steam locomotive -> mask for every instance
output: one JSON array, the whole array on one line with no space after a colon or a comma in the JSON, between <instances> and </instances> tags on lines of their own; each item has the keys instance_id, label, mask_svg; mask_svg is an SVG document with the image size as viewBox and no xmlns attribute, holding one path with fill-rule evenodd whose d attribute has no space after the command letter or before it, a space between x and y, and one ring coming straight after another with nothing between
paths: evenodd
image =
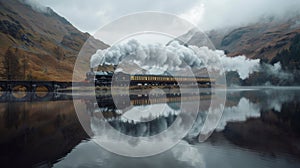
<instances>
[{"instance_id":1,"label":"steam locomotive","mask_svg":"<svg viewBox=\"0 0 300 168\"><path fill-rule=\"evenodd\" d=\"M92 71L86 73L86 80L90 82L94 82L96 86L109 86L113 83L120 86L124 86L131 85L129 86L148 85L154 85L159 86L164 85L193 85L197 84L203 87L211 87L211 85L215 83L215 79L214 79L207 77L201 77L195 76L197 77L185 76L174 76L166 74L162 75L137 74L133 75L121 72L117 72L115 73L111 71Z\"/></svg>"}]
</instances>

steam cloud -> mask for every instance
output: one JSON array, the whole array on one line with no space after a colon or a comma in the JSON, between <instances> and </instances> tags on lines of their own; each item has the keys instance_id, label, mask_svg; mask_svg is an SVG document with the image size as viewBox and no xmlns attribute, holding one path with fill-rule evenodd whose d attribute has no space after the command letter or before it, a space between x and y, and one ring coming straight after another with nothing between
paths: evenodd
<instances>
[{"instance_id":1,"label":"steam cloud","mask_svg":"<svg viewBox=\"0 0 300 168\"><path fill-rule=\"evenodd\" d=\"M269 64L262 64L264 65L260 68L263 70L268 74L272 76L276 76L280 78L280 79L289 80L287 79L292 79L293 77L293 75L289 73L285 72L282 70L280 62L278 62L273 65L273 66Z\"/></svg>"},{"instance_id":2,"label":"steam cloud","mask_svg":"<svg viewBox=\"0 0 300 168\"><path fill-rule=\"evenodd\" d=\"M116 45L104 50L99 50L91 57L90 64L92 68L102 65L117 65L123 61L127 61L134 62L142 68L147 70L151 73L161 73L168 71L178 70L188 66L199 69L206 68L210 71L218 71L221 73L225 72L236 71L241 79L245 79L249 77L249 75L255 72L267 70L270 74L276 75L280 74L287 77L287 75L281 72L281 66L279 62L273 66L267 65L261 68L260 59L247 59L244 55L233 57L227 57L223 50L212 50L207 47L203 47L191 46L187 47L176 41L171 42L169 45L155 44L143 45L135 40L131 40L126 43Z\"/></svg>"}]
</instances>

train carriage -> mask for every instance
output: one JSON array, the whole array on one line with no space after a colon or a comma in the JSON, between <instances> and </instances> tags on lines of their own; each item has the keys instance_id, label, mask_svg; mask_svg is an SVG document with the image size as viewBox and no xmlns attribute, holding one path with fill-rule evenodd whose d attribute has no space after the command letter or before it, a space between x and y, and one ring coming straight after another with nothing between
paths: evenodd
<instances>
[{"instance_id":1,"label":"train carriage","mask_svg":"<svg viewBox=\"0 0 300 168\"><path fill-rule=\"evenodd\" d=\"M129 85L133 86L142 85L193 85L197 84L202 86L211 87L211 85L215 83L215 79L212 79L208 77L203 77L195 76L197 77L183 76L159 75L137 74L133 75L121 72L114 73L112 72L101 71L97 71L95 72L88 72L86 76L88 81L93 82L95 82L96 87L97 86L104 86L111 85L112 82L116 85L122 86Z\"/></svg>"}]
</instances>

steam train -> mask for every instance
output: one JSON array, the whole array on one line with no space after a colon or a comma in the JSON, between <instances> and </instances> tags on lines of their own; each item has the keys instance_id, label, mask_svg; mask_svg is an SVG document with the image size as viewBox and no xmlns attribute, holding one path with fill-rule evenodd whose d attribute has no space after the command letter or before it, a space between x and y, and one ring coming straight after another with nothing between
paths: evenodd
<instances>
[{"instance_id":1,"label":"steam train","mask_svg":"<svg viewBox=\"0 0 300 168\"><path fill-rule=\"evenodd\" d=\"M92 71L86 73L86 80L90 82L94 82L96 86L109 86L113 83L115 84L113 85L123 86L127 86L152 85L160 86L164 85L176 85L174 86L183 85L199 85L202 87L211 87L211 85L215 83L215 79L214 79L207 77L201 77L195 76L197 77L185 76L175 76L164 74L166 75L159 75L139 74L135 74L133 75L121 72L113 73L115 72L109 71Z\"/></svg>"}]
</instances>

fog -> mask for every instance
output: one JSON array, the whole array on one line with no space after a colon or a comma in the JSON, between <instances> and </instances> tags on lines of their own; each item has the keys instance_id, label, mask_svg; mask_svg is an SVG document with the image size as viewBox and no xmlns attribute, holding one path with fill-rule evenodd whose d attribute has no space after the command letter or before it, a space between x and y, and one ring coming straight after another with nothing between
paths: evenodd
<instances>
[{"instance_id":1,"label":"fog","mask_svg":"<svg viewBox=\"0 0 300 168\"><path fill-rule=\"evenodd\" d=\"M144 0L131 0L127 1L107 0L98 1L94 0L81 1L79 0L66 0L62 1L56 0L40 0L39 3L52 8L67 19L78 28L83 31L87 31L92 34L102 26L122 16L143 11L158 11L176 14L190 21L204 30L215 29L236 26L240 26L258 21L267 20L271 18L279 19L288 18L296 13L299 13L300 9L300 0L250 0L246 1L236 0L206 0L186 1L178 0L166 1L154 0L150 1ZM27 0L32 4L38 0Z\"/></svg>"}]
</instances>

